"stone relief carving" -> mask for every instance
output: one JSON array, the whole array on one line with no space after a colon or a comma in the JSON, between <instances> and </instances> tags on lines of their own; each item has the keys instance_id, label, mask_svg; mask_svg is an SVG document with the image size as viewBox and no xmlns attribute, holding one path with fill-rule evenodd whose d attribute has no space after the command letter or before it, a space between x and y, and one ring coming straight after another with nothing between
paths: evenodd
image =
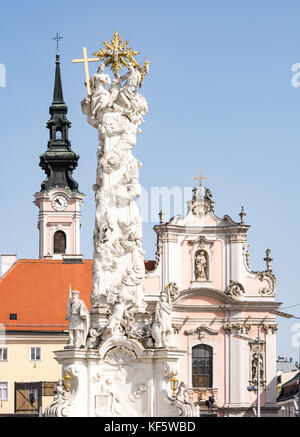
<instances>
[{"instance_id":1,"label":"stone relief carving","mask_svg":"<svg viewBox=\"0 0 300 437\"><path fill-rule=\"evenodd\" d=\"M234 323L233 323L228 322L223 325L223 330L224 328L225 332L231 334L229 333L235 332L238 334L248 334L248 333L250 330L252 325L246 322Z\"/></svg>"},{"instance_id":2,"label":"stone relief carving","mask_svg":"<svg viewBox=\"0 0 300 437\"><path fill-rule=\"evenodd\" d=\"M270 330L272 334L275 334L278 329L278 324L274 323L276 324L266 324L262 325L263 330L267 333L269 333Z\"/></svg>"},{"instance_id":3,"label":"stone relief carving","mask_svg":"<svg viewBox=\"0 0 300 437\"><path fill-rule=\"evenodd\" d=\"M60 379L55 387L55 393L52 404L45 409L44 414L46 417L59 416L63 416L62 408L66 405L70 395L70 393L66 391L63 380L61 379Z\"/></svg>"},{"instance_id":4,"label":"stone relief carving","mask_svg":"<svg viewBox=\"0 0 300 437\"><path fill-rule=\"evenodd\" d=\"M204 203L204 213L207 214L214 211L214 205L215 203L212 198L212 194L209 188L205 188Z\"/></svg>"},{"instance_id":5,"label":"stone relief carving","mask_svg":"<svg viewBox=\"0 0 300 437\"><path fill-rule=\"evenodd\" d=\"M266 280L268 283L268 288L264 287L259 290L259 293L263 296L273 296L275 295L276 285L276 278L272 271L267 271L263 272L257 272L256 277L261 281Z\"/></svg>"},{"instance_id":6,"label":"stone relief carving","mask_svg":"<svg viewBox=\"0 0 300 437\"><path fill-rule=\"evenodd\" d=\"M108 351L104 358L104 361L110 364L117 365L132 363L136 361L137 357L133 350L120 346L112 348Z\"/></svg>"},{"instance_id":7,"label":"stone relief carving","mask_svg":"<svg viewBox=\"0 0 300 437\"><path fill-rule=\"evenodd\" d=\"M246 265L249 271L250 269L250 264L249 259L250 255L249 248L251 246L246 243L248 242L244 242L243 247L243 253Z\"/></svg>"},{"instance_id":8,"label":"stone relief carving","mask_svg":"<svg viewBox=\"0 0 300 437\"><path fill-rule=\"evenodd\" d=\"M140 399L141 399L142 395L147 391L147 388L145 384L139 383L141 384L136 384L132 392L133 393L129 393L128 398L131 402L135 402Z\"/></svg>"},{"instance_id":9,"label":"stone relief carving","mask_svg":"<svg viewBox=\"0 0 300 437\"><path fill-rule=\"evenodd\" d=\"M71 289L70 292L68 302L66 320L69 320L69 337L68 344L65 348L82 348L86 347L86 344L89 327L89 313L85 304L82 300L79 299L79 291L76 290L71 292Z\"/></svg>"},{"instance_id":10,"label":"stone relief carving","mask_svg":"<svg viewBox=\"0 0 300 437\"><path fill-rule=\"evenodd\" d=\"M191 205L191 209L193 213L194 214L199 217L200 217L204 216L205 212L205 205L204 196L203 196L201 191L202 187L195 187L193 190L193 195Z\"/></svg>"},{"instance_id":11,"label":"stone relief carving","mask_svg":"<svg viewBox=\"0 0 300 437\"><path fill-rule=\"evenodd\" d=\"M162 246L163 248L161 236L159 234L157 237L156 249L155 256L155 269L158 266L162 252Z\"/></svg>"},{"instance_id":12,"label":"stone relief carving","mask_svg":"<svg viewBox=\"0 0 300 437\"><path fill-rule=\"evenodd\" d=\"M201 325L193 329L187 330L185 332L186 335L198 335L198 337L201 342L204 341L207 335L216 335L220 332L217 330L215 330L206 325Z\"/></svg>"},{"instance_id":13,"label":"stone relief carving","mask_svg":"<svg viewBox=\"0 0 300 437\"><path fill-rule=\"evenodd\" d=\"M168 398L176 407L178 411L179 416L182 417L199 417L199 409L200 409L199 405L195 405L190 399L188 391L185 383L181 381L178 386L177 392L175 396L171 398L171 397Z\"/></svg>"},{"instance_id":14,"label":"stone relief carving","mask_svg":"<svg viewBox=\"0 0 300 437\"><path fill-rule=\"evenodd\" d=\"M234 298L238 298L241 294L245 294L245 290L243 286L243 285L236 281L230 280L230 282L228 286L228 295Z\"/></svg>"}]
</instances>

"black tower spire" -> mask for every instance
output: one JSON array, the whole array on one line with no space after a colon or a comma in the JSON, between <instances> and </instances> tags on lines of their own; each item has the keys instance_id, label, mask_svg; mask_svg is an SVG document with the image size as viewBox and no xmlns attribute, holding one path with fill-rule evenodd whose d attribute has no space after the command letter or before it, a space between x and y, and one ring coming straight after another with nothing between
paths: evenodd
<instances>
[{"instance_id":1,"label":"black tower spire","mask_svg":"<svg viewBox=\"0 0 300 437\"><path fill-rule=\"evenodd\" d=\"M56 53L56 64L53 100L52 104L49 109L51 117L47 124L50 134L50 139L47 146L47 151L40 156L40 166L45 172L47 176L46 180L41 184L41 191L48 191L53 188L63 188L68 189L74 192L78 192L78 183L73 179L72 174L78 163L79 156L72 151L70 142L68 138L68 129L72 126L66 116L68 108L64 101L62 88L60 68L60 55Z\"/></svg>"}]
</instances>

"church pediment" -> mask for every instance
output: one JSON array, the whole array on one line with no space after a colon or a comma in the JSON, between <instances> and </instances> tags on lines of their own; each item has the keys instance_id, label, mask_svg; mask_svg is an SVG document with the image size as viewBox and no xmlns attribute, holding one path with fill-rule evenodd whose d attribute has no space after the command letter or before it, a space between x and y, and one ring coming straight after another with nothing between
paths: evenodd
<instances>
[{"instance_id":1,"label":"church pediment","mask_svg":"<svg viewBox=\"0 0 300 437\"><path fill-rule=\"evenodd\" d=\"M220 290L209 288L195 288L193 289L189 289L181 292L178 298L174 302L174 306L187 305L207 305L216 306L228 304L236 305L236 301L230 297Z\"/></svg>"}]
</instances>

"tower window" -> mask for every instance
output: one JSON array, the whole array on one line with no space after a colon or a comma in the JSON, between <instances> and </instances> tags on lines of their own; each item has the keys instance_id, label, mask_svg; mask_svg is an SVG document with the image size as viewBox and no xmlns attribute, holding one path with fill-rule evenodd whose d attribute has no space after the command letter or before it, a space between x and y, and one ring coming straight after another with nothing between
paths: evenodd
<instances>
[{"instance_id":1,"label":"tower window","mask_svg":"<svg viewBox=\"0 0 300 437\"><path fill-rule=\"evenodd\" d=\"M57 254L64 254L66 249L66 236L64 232L62 231L56 231L54 235L54 253Z\"/></svg>"},{"instance_id":2,"label":"tower window","mask_svg":"<svg viewBox=\"0 0 300 437\"><path fill-rule=\"evenodd\" d=\"M56 140L62 140L62 134L61 130L57 129L59 130L56 130Z\"/></svg>"},{"instance_id":3,"label":"tower window","mask_svg":"<svg viewBox=\"0 0 300 437\"><path fill-rule=\"evenodd\" d=\"M213 351L212 347L208 345L202 344L201 345L197 345L192 348L192 383L193 387L197 387L198 388L202 387L208 388L212 387Z\"/></svg>"}]
</instances>

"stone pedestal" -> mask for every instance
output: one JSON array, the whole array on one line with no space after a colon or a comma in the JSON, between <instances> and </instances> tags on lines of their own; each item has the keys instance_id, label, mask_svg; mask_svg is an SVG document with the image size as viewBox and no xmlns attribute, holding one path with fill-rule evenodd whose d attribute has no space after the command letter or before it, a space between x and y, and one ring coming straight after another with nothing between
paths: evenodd
<instances>
[{"instance_id":1,"label":"stone pedestal","mask_svg":"<svg viewBox=\"0 0 300 437\"><path fill-rule=\"evenodd\" d=\"M170 383L170 379L178 373L179 359L186 353L175 348L161 349L145 349L137 340L130 340L125 337L112 337L96 349L70 349L60 350L55 353L58 363L62 365L63 379L67 373L71 376L70 383L70 391L65 394L65 400L58 406L54 404L45 411L45 416L99 417L169 417L182 415L182 410L179 403L172 397ZM197 407L193 407L195 416L198 412Z\"/></svg>"}]
</instances>

